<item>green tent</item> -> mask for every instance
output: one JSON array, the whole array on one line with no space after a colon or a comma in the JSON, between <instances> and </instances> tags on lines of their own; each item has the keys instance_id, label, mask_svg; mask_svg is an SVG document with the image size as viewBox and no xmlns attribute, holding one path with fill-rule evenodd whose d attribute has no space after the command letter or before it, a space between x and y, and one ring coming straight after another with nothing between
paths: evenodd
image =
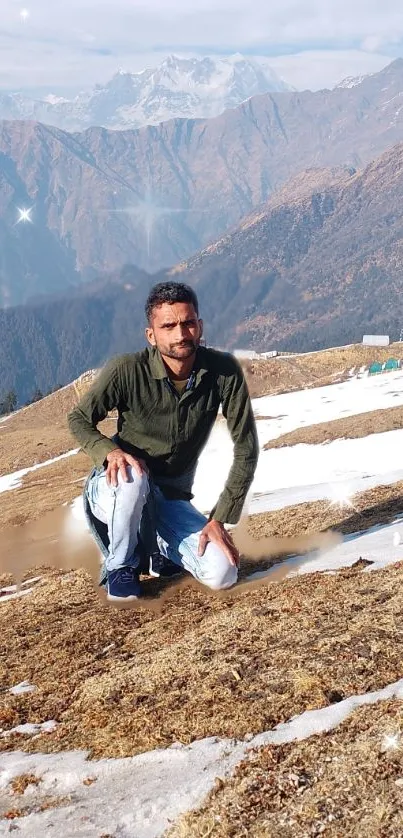
<instances>
[{"instance_id":1,"label":"green tent","mask_svg":"<svg viewBox=\"0 0 403 838\"><path fill-rule=\"evenodd\" d=\"M393 358L389 358L386 363L384 367L385 371L398 369L399 365L398 360L397 360Z\"/></svg>"},{"instance_id":2,"label":"green tent","mask_svg":"<svg viewBox=\"0 0 403 838\"><path fill-rule=\"evenodd\" d=\"M369 374L371 375L375 374L383 372L382 371L382 364L379 362L374 362L369 368Z\"/></svg>"}]
</instances>

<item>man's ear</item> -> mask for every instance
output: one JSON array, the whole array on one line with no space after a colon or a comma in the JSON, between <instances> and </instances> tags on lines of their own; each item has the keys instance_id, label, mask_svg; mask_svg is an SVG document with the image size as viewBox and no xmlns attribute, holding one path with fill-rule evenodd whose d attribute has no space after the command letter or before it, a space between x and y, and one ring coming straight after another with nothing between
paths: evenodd
<instances>
[{"instance_id":1,"label":"man's ear","mask_svg":"<svg viewBox=\"0 0 403 838\"><path fill-rule=\"evenodd\" d=\"M145 332L146 338L147 340L151 345L152 346L156 347L156 343L154 333L152 327L146 327Z\"/></svg>"},{"instance_id":2,"label":"man's ear","mask_svg":"<svg viewBox=\"0 0 403 838\"><path fill-rule=\"evenodd\" d=\"M202 319L200 319L198 320L200 331L200 337L201 339L203 335L204 323Z\"/></svg>"}]
</instances>

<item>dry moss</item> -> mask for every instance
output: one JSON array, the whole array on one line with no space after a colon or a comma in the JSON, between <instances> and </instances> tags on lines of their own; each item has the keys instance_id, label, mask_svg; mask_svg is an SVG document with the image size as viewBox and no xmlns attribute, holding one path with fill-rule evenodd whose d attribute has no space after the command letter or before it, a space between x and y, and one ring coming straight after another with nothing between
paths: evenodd
<instances>
[{"instance_id":1,"label":"dry moss","mask_svg":"<svg viewBox=\"0 0 403 838\"><path fill-rule=\"evenodd\" d=\"M356 374L361 367L367 367L375 361L385 362L389 357L403 358L403 343L396 342L387 347L369 347L359 344L343 347L338 347L313 353L301 354L280 355L271 359L242 361L252 397L288 392L301 389L328 385L346 380L349 376L350 370L354 369Z\"/></svg>"},{"instance_id":2,"label":"dry moss","mask_svg":"<svg viewBox=\"0 0 403 838\"><path fill-rule=\"evenodd\" d=\"M358 438L366 437L370 435L403 428L403 407L397 407L374 411L312 425L294 430L268 442L263 446L265 450L301 444L323 444L337 439Z\"/></svg>"},{"instance_id":3,"label":"dry moss","mask_svg":"<svg viewBox=\"0 0 403 838\"><path fill-rule=\"evenodd\" d=\"M37 786L41 783L41 778L39 778L34 774L28 774L27 773L14 776L9 785L12 792L19 795L24 794L25 790L31 785Z\"/></svg>"},{"instance_id":4,"label":"dry moss","mask_svg":"<svg viewBox=\"0 0 403 838\"><path fill-rule=\"evenodd\" d=\"M225 782L218 780L215 788L199 810L185 815L166 834L166 838L203 838L207 835L216 838L305 838L324 834L332 838L354 838L368 836L380 838L400 838L403 834L402 802L403 790L403 749L385 751L383 744L384 737L403 728L402 702L386 701L374 706L362 707L334 731L282 746L265 746L254 752L237 767L232 778Z\"/></svg>"},{"instance_id":5,"label":"dry moss","mask_svg":"<svg viewBox=\"0 0 403 838\"><path fill-rule=\"evenodd\" d=\"M40 722L53 718L59 723L55 732L31 738L17 734L1 740L1 748L48 751L73 748L89 749L95 757L131 755L178 741L186 743L208 736L240 737L265 730L299 712L331 703L335 694L342 697L383 687L401 676L403 641L399 623L403 614L402 565L371 575L363 574L359 568L341 572L337 577L316 575L298 577L239 595L235 588L232 596L224 600L190 588L176 591L157 616L146 610L121 611L101 603L84 571L65 575L53 573L26 598L2 604L0 614L4 648L13 651L3 657L2 683L11 685L26 679L37 687L35 692L18 696L5 692L1 697L1 725L5 730L23 722Z\"/></svg>"}]
</instances>

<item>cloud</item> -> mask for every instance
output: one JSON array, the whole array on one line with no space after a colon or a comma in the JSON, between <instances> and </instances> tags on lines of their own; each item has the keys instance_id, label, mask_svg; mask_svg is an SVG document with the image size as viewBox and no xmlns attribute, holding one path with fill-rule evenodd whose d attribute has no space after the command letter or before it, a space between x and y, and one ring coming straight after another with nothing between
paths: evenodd
<instances>
[{"instance_id":1,"label":"cloud","mask_svg":"<svg viewBox=\"0 0 403 838\"><path fill-rule=\"evenodd\" d=\"M399 44L403 44L403 14L400 0L304 0L253 0L247 3L243 0L177 0L71 0L67 3L57 3L53 0L2 0L0 43L0 87L60 86L81 87L104 81L121 65L133 70L155 65L168 53L205 54L237 51L271 56L294 76L297 66L312 87L323 85L318 57L328 53L327 68L341 69L337 80L354 73L352 67L360 65L365 73L385 65L399 50ZM27 8L29 16L23 19L20 12Z\"/></svg>"},{"instance_id":2,"label":"cloud","mask_svg":"<svg viewBox=\"0 0 403 838\"><path fill-rule=\"evenodd\" d=\"M391 59L387 54L369 53L358 50L319 50L315 51L307 51L295 54L274 57L269 61L274 70L290 84L299 90L308 89L314 90L333 87L342 80L349 76L355 77L379 71L390 63Z\"/></svg>"}]
</instances>

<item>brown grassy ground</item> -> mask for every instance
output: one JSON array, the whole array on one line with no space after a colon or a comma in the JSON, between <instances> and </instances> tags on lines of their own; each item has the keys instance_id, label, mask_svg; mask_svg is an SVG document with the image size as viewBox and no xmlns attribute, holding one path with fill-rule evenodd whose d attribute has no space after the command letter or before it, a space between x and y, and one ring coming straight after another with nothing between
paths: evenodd
<instances>
[{"instance_id":1,"label":"brown grassy ground","mask_svg":"<svg viewBox=\"0 0 403 838\"><path fill-rule=\"evenodd\" d=\"M26 522L40 517L47 512L66 502L69 502L79 495L83 484L83 480L90 470L91 466L87 456L81 452L77 455L72 456L28 474L22 478L22 484L20 488L9 490L1 494L0 515L0 531L11 525L18 526Z\"/></svg>"},{"instance_id":2,"label":"brown grassy ground","mask_svg":"<svg viewBox=\"0 0 403 838\"><path fill-rule=\"evenodd\" d=\"M75 748L89 749L93 756L129 755L177 741L187 742L209 735L237 736L260 732L307 709L324 706L346 696L380 688L402 676L403 634L401 627L403 612L402 564L371 574L362 573L362 563L335 576L309 575L278 582L223 599L192 588L174 590L157 615L150 610L121 610L105 604L85 570L63 572L38 566L31 571L44 576L28 596L0 604L1 647L0 652L0 726L6 731L16 724L57 719L57 731L34 738L18 735L0 738L0 748L45 751ZM389 774L385 780L373 752L353 751L361 737L358 722L350 722L332 734L258 755L250 776L243 767L234 783L245 782L246 795L235 785L226 787L212 799L213 813L221 815L226 832L208 832L208 821L190 820L181 836L216 835L295 836L316 835L318 815L329 796L339 801L344 813L357 804L361 781L364 814L371 788L379 801L379 821L370 821L363 835L400 836L393 822L395 799ZM253 516L248 525L253 538L311 533L334 527L346 533L390 520L402 511L403 483L366 492L354 499L357 511L337 509L324 502L298 505L282 511ZM88 458L80 454L27 475L21 488L1 494L0 529L36 519L77 495L89 466ZM10 464L24 445L24 438L12 435L26 433L26 446L18 467L32 464L30 446L46 439L37 435L61 421L60 433L66 433L61 416L71 405L44 401L9 420L0 431ZM286 773L300 774L316 770L322 753L333 755L333 741L336 756L346 752L340 777L330 761L323 776L303 790L305 808L299 812L292 784L272 794ZM365 733L384 723L381 711L369 708L355 715ZM337 827L330 823L332 837L359 835L353 813L350 824L335 814ZM14 697L6 688L27 679L38 688L35 692ZM359 774L356 786L347 787L347 775L356 759ZM60 436L53 439L41 461L60 452ZM280 818L296 818L296 827L284 832ZM257 783L257 796L264 800L254 808L251 783ZM386 715L395 719L399 703L390 703ZM145 583L148 596L159 589L152 580ZM274 387L275 381L266 379L263 386ZM69 437L64 451L75 447ZM243 820L250 831L238 831ZM335 349L334 367L341 362ZM13 581L3 574L0 584ZM344 368L354 365L349 355ZM365 771L372 781L365 784ZM238 798L240 819L235 812Z\"/></svg>"},{"instance_id":3,"label":"brown grassy ground","mask_svg":"<svg viewBox=\"0 0 403 838\"><path fill-rule=\"evenodd\" d=\"M355 366L357 370L362 366L368 366L375 361L385 362L389 357L403 358L403 344L396 342L387 347L365 347L360 344L326 350L318 353L286 356L281 355L273 359L244 361L242 363L247 375L251 395L255 397L277 393L287 392L305 387L312 387L323 386L345 380L348 376L349 371Z\"/></svg>"},{"instance_id":4,"label":"brown grassy ground","mask_svg":"<svg viewBox=\"0 0 403 838\"><path fill-rule=\"evenodd\" d=\"M5 474L52 458L76 446L66 426L66 416L92 381L94 372L82 375L76 382L11 416L5 423L0 422L0 443L2 451L0 474ZM370 348L357 345L307 355L283 356L262 361L242 362L252 397L298 389L305 386L318 386L344 379L353 365L358 367L376 360L385 360L389 357L403 355L403 345L398 343L386 348ZM112 433L114 428L113 419L109 426Z\"/></svg>"},{"instance_id":5,"label":"brown grassy ground","mask_svg":"<svg viewBox=\"0 0 403 838\"><path fill-rule=\"evenodd\" d=\"M306 838L323 834L329 838L403 838L403 748L396 750L384 750L384 737L403 730L402 702L386 701L377 705L360 708L335 731L279 747L265 745L238 766L233 777L226 782L220 780L201 808L183 817L167 834L167 838L206 838Z\"/></svg>"},{"instance_id":6,"label":"brown grassy ground","mask_svg":"<svg viewBox=\"0 0 403 838\"><path fill-rule=\"evenodd\" d=\"M361 438L376 433L380 433L403 428L403 406L394 408L383 409L360 414L349 417L316 424L294 430L268 442L263 446L265 450L301 444L322 444L336 439Z\"/></svg>"},{"instance_id":7,"label":"brown grassy ground","mask_svg":"<svg viewBox=\"0 0 403 838\"><path fill-rule=\"evenodd\" d=\"M16 696L4 691L1 697L0 725L5 731L17 724L55 719L59 724L55 732L31 739L17 734L0 739L0 747L44 751L88 747L94 756L120 756L212 735L240 737L265 730L305 710L323 706L352 694L374 690L401 678L403 649L403 593L402 564L368 576L358 566L334 576L318 575L298 577L265 587L223 600L195 589L178 590L157 616L146 610L119 610L102 603L85 571L66 574L49 571L28 597L1 603L2 653L0 682L8 687L27 679L38 688L34 693Z\"/></svg>"},{"instance_id":8,"label":"brown grassy ground","mask_svg":"<svg viewBox=\"0 0 403 838\"><path fill-rule=\"evenodd\" d=\"M379 486L353 496L354 509L330 505L328 501L317 501L300 504L283 509L256 514L249 518L249 529L255 538L259 539L270 535L284 537L298 534L322 531L329 529L334 529L341 533L347 533L365 530L377 524L385 524L391 521L403 512L403 480L388 486Z\"/></svg>"},{"instance_id":9,"label":"brown grassy ground","mask_svg":"<svg viewBox=\"0 0 403 838\"><path fill-rule=\"evenodd\" d=\"M1 466L0 474L4 475L49 460L79 446L69 431L66 419L68 413L77 401L77 397L74 384L45 398L39 402L13 415L0 425ZM107 435L112 435L116 429L116 421L112 418L100 424L100 430Z\"/></svg>"},{"instance_id":10,"label":"brown grassy ground","mask_svg":"<svg viewBox=\"0 0 403 838\"><path fill-rule=\"evenodd\" d=\"M353 499L355 509L342 508L330 505L328 501L318 501L300 504L281 510L256 514L250 517L248 528L253 539L260 539L271 536L282 538L334 529L342 533L353 532L367 529L377 523L387 523L403 512L403 481L387 486L380 486L356 495ZM90 466L88 458L82 452L66 459L45 467L24 477L20 488L2 493L0 509L0 550L2 541L1 533L9 531L10 526L20 527L27 522L39 519L62 504L71 501L80 494L84 480L88 473ZM2 564L0 555L0 575ZM246 562L245 569L249 569Z\"/></svg>"}]
</instances>

